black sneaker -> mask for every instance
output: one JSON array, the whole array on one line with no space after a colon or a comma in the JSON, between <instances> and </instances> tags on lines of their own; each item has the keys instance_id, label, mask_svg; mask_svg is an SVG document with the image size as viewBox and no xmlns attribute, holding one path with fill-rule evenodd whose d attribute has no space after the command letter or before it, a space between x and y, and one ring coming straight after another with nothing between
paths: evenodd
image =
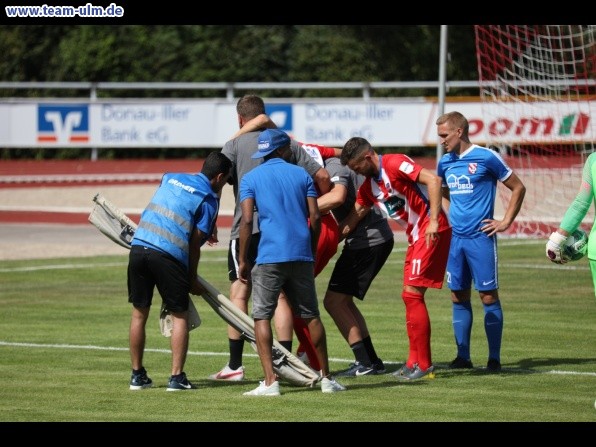
<instances>
[{"instance_id":1,"label":"black sneaker","mask_svg":"<svg viewBox=\"0 0 596 447\"><path fill-rule=\"evenodd\" d=\"M173 391L190 390L198 388L190 382L187 378L185 373L183 372L178 376L170 376L169 382L167 387L167 391Z\"/></svg>"},{"instance_id":2,"label":"black sneaker","mask_svg":"<svg viewBox=\"0 0 596 447\"><path fill-rule=\"evenodd\" d=\"M487 368L486 366L487 371L494 372L500 372L501 370L501 365L499 361L495 359L489 359L487 363Z\"/></svg>"},{"instance_id":3,"label":"black sneaker","mask_svg":"<svg viewBox=\"0 0 596 447\"><path fill-rule=\"evenodd\" d=\"M387 371L383 362L379 357L376 361L372 362L372 368L375 370L376 374L383 374Z\"/></svg>"},{"instance_id":4,"label":"black sneaker","mask_svg":"<svg viewBox=\"0 0 596 447\"><path fill-rule=\"evenodd\" d=\"M340 372L336 374L336 376L349 377L354 377L368 375L376 375L377 371L372 366L367 366L357 361L352 363L348 369Z\"/></svg>"},{"instance_id":5,"label":"black sneaker","mask_svg":"<svg viewBox=\"0 0 596 447\"><path fill-rule=\"evenodd\" d=\"M467 360L462 358L458 356L449 364L449 368L452 369L472 369L473 367L471 360Z\"/></svg>"},{"instance_id":6,"label":"black sneaker","mask_svg":"<svg viewBox=\"0 0 596 447\"><path fill-rule=\"evenodd\" d=\"M130 390L139 390L152 387L152 381L147 375L145 368L142 368L140 373L136 374L134 372L131 376L130 386Z\"/></svg>"}]
</instances>

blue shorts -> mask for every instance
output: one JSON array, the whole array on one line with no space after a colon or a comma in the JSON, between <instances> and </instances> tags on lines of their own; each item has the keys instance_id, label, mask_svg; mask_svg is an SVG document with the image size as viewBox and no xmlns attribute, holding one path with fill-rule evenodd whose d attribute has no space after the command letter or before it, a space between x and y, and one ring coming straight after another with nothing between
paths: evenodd
<instances>
[{"instance_id":1,"label":"blue shorts","mask_svg":"<svg viewBox=\"0 0 596 447\"><path fill-rule=\"evenodd\" d=\"M497 241L496 235L489 237L482 233L474 238L465 238L452 234L446 273L446 283L450 290L455 291L467 290L471 288L472 278L477 291L484 292L498 289L498 264Z\"/></svg>"}]
</instances>

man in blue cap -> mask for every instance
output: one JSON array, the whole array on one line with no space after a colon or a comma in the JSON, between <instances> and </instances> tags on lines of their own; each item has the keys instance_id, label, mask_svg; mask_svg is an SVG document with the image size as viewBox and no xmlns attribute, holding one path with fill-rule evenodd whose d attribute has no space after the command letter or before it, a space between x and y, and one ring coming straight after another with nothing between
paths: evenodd
<instances>
[{"instance_id":1,"label":"man in blue cap","mask_svg":"<svg viewBox=\"0 0 596 447\"><path fill-rule=\"evenodd\" d=\"M347 389L330 377L325 329L320 317L314 277L314 263L320 230L320 214L317 203L318 194L312 179L304 169L288 162L291 156L290 139L286 133L277 129L267 129L259 134L257 151L251 158L264 158L264 162L244 175L241 181L239 198L242 212L240 224L238 279L245 284L252 280L253 300L252 314L254 321L257 349L265 377L257 388L243 394L257 396L280 396L279 384L273 368L272 355L272 336L271 322L279 297L279 293L283 289L295 313L306 321L321 364L321 390L327 394ZM258 210L258 222L261 233L255 266L252 270L247 258L252 234L254 209Z\"/></svg>"}]
</instances>

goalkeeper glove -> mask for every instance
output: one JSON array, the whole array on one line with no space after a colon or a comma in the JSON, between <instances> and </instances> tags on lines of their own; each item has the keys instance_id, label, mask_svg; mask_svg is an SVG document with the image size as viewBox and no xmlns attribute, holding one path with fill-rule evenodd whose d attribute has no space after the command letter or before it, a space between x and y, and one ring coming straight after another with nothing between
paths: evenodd
<instances>
[{"instance_id":1,"label":"goalkeeper glove","mask_svg":"<svg viewBox=\"0 0 596 447\"><path fill-rule=\"evenodd\" d=\"M555 231L556 232L551 233L546 245L546 256L553 262L559 264L563 264L569 261L563 257L563 246L567 239L567 236L565 236L560 233Z\"/></svg>"}]
</instances>

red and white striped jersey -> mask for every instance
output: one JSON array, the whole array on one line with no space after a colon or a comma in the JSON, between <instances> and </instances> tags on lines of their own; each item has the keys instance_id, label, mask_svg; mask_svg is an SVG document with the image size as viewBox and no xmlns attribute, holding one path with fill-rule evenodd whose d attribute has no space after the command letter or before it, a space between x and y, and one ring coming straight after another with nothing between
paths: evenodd
<instances>
[{"instance_id":1,"label":"red and white striped jersey","mask_svg":"<svg viewBox=\"0 0 596 447\"><path fill-rule=\"evenodd\" d=\"M430 206L426 186L417 182L418 176L423 167L404 154L387 154L379 156L380 171L378 178L367 178L358 191L356 202L364 206L378 206L385 217L393 219L405 229L410 245L423 236L430 217ZM441 210L439 217L439 232L450 227L446 214Z\"/></svg>"}]
</instances>

